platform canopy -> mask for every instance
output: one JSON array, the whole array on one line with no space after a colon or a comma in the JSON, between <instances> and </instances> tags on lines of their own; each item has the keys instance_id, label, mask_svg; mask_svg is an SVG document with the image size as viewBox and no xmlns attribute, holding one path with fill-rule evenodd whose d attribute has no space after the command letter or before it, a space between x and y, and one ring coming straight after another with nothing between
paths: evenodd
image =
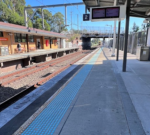
<instances>
[{"instance_id":1,"label":"platform canopy","mask_svg":"<svg viewBox=\"0 0 150 135\"><path fill-rule=\"evenodd\" d=\"M130 16L136 17L149 18L150 16L150 0L131 0L130 9ZM96 7L100 6L98 7L109 6L113 6L114 4L114 0L82 0L88 9L90 8L88 7ZM117 5L124 5L126 0L117 0Z\"/></svg>"}]
</instances>

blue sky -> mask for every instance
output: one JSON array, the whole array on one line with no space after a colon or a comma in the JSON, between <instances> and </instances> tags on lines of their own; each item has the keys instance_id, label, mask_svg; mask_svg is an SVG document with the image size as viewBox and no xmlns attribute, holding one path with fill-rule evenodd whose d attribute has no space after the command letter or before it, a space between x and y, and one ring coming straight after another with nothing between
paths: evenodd
<instances>
[{"instance_id":1,"label":"blue sky","mask_svg":"<svg viewBox=\"0 0 150 135\"><path fill-rule=\"evenodd\" d=\"M82 21L83 19L82 17L85 12L85 7L84 5L82 6L71 6L67 7L67 21L69 25L71 22L71 11L72 13L72 18L73 26L72 26L75 30L77 27L77 15L78 13L79 21L79 26L84 26L89 27L90 25L90 27L94 26L99 27L106 27L107 23L109 25L114 25L114 22L112 21L104 21L98 22ZM49 5L58 4L71 3L82 2L82 0L26 0L26 5L30 4L32 6ZM140 18L130 17L130 26L129 26L131 30L131 26L132 28L134 21L141 29L141 25L142 25L144 19ZM52 14L55 14L57 12L61 12L64 16L65 14L65 8L63 7L60 7L56 8L45 8L52 12ZM121 23L121 27L125 28L125 21L124 19ZM70 28L70 25L69 26ZM117 28L117 25L116 26Z\"/></svg>"}]
</instances>

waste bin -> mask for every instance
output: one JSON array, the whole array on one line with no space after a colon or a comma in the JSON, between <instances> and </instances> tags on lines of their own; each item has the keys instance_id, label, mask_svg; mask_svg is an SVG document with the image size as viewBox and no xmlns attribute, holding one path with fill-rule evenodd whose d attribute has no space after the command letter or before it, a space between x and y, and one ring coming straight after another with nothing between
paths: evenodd
<instances>
[{"instance_id":1,"label":"waste bin","mask_svg":"<svg viewBox=\"0 0 150 135\"><path fill-rule=\"evenodd\" d=\"M139 46L137 48L136 55L137 59L141 61L148 61L149 59L149 52L150 54L149 50L150 48L149 47Z\"/></svg>"}]
</instances>

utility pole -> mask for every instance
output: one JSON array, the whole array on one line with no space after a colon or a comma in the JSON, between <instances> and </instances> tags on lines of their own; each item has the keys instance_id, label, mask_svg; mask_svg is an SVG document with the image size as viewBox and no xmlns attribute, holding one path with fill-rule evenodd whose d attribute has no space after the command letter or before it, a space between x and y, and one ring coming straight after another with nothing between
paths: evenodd
<instances>
[{"instance_id":1,"label":"utility pole","mask_svg":"<svg viewBox=\"0 0 150 135\"><path fill-rule=\"evenodd\" d=\"M71 31L72 29L72 10L71 12Z\"/></svg>"},{"instance_id":2,"label":"utility pole","mask_svg":"<svg viewBox=\"0 0 150 135\"><path fill-rule=\"evenodd\" d=\"M65 24L67 27L67 6L65 6Z\"/></svg>"},{"instance_id":3,"label":"utility pole","mask_svg":"<svg viewBox=\"0 0 150 135\"><path fill-rule=\"evenodd\" d=\"M79 30L79 26L78 25L79 25L78 22L78 15L77 13L77 30Z\"/></svg>"},{"instance_id":4,"label":"utility pole","mask_svg":"<svg viewBox=\"0 0 150 135\"><path fill-rule=\"evenodd\" d=\"M43 8L41 8L42 16L42 28L45 29L44 22L44 15Z\"/></svg>"}]
</instances>

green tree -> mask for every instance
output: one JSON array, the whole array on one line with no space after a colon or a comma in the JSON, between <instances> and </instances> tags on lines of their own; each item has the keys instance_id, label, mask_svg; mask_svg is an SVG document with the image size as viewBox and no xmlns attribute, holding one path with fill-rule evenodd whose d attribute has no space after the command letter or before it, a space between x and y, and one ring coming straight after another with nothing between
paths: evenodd
<instances>
[{"instance_id":1,"label":"green tree","mask_svg":"<svg viewBox=\"0 0 150 135\"><path fill-rule=\"evenodd\" d=\"M27 11L28 17L31 17L34 12L33 9L28 9ZM31 5L27 5L27 7L31 7Z\"/></svg>"},{"instance_id":2,"label":"green tree","mask_svg":"<svg viewBox=\"0 0 150 135\"><path fill-rule=\"evenodd\" d=\"M48 22L51 21L52 17L52 15L50 11L46 9L43 10L44 15L44 19ZM41 9L38 9L36 13L36 16L40 18L42 17L42 13Z\"/></svg>"},{"instance_id":3,"label":"green tree","mask_svg":"<svg viewBox=\"0 0 150 135\"><path fill-rule=\"evenodd\" d=\"M15 24L22 25L24 25L24 17L19 16L19 14L15 12L12 12L9 17L8 20L8 22Z\"/></svg>"},{"instance_id":4,"label":"green tree","mask_svg":"<svg viewBox=\"0 0 150 135\"><path fill-rule=\"evenodd\" d=\"M39 29L43 29L42 26L42 13L41 9L38 9L35 14L32 20L33 25L34 27ZM45 30L51 31L50 30L50 24L49 23L51 19L52 15L48 10L44 9L43 11L44 15L44 22ZM32 10L31 12L30 10L31 16L33 14Z\"/></svg>"},{"instance_id":5,"label":"green tree","mask_svg":"<svg viewBox=\"0 0 150 135\"><path fill-rule=\"evenodd\" d=\"M66 30L66 28L64 24L64 18L63 14L62 14L59 12L57 12L57 13L53 15L51 21L49 23L51 26L51 31L58 32L60 33L61 32L65 30Z\"/></svg>"},{"instance_id":6,"label":"green tree","mask_svg":"<svg viewBox=\"0 0 150 135\"><path fill-rule=\"evenodd\" d=\"M69 42L71 42L77 38L78 38L79 40L80 36L79 34L75 34L75 33L71 35L68 41Z\"/></svg>"},{"instance_id":7,"label":"green tree","mask_svg":"<svg viewBox=\"0 0 150 135\"><path fill-rule=\"evenodd\" d=\"M41 29L42 29L42 18L37 18L34 24L33 23L34 28ZM45 21L47 20L44 20L45 30L50 31L50 25Z\"/></svg>"},{"instance_id":8,"label":"green tree","mask_svg":"<svg viewBox=\"0 0 150 135\"><path fill-rule=\"evenodd\" d=\"M138 27L134 21L133 27L132 28L133 32L138 32L139 30L139 25Z\"/></svg>"},{"instance_id":9,"label":"green tree","mask_svg":"<svg viewBox=\"0 0 150 135\"><path fill-rule=\"evenodd\" d=\"M6 3L7 8L11 10L12 12L16 12L20 15L23 16L24 12L24 7L26 3L25 0L4 0L2 1L5 5Z\"/></svg>"},{"instance_id":10,"label":"green tree","mask_svg":"<svg viewBox=\"0 0 150 135\"><path fill-rule=\"evenodd\" d=\"M0 0L0 21L7 22L20 25L25 25L24 20L24 8L26 5L26 4L25 0ZM44 16L44 20L45 30L51 31L58 32L66 31L67 30L65 25L64 24L64 15L59 12L53 15L52 15L50 11L46 9L43 10ZM39 29L43 29L42 26L42 13L41 9L36 10L36 12L32 9L28 9L27 11L28 15L28 26L31 27L37 28ZM34 12L36 13L34 15L32 19L32 16ZM30 7L32 6L28 5L26 6ZM30 17L31 19L30 21Z\"/></svg>"},{"instance_id":11,"label":"green tree","mask_svg":"<svg viewBox=\"0 0 150 135\"><path fill-rule=\"evenodd\" d=\"M79 30L72 29L72 31L71 29L72 33L77 34L81 34L82 32L83 31Z\"/></svg>"},{"instance_id":12,"label":"green tree","mask_svg":"<svg viewBox=\"0 0 150 135\"><path fill-rule=\"evenodd\" d=\"M99 38L96 38L92 39L91 43L92 41L92 44L97 44L101 41L100 40Z\"/></svg>"},{"instance_id":13,"label":"green tree","mask_svg":"<svg viewBox=\"0 0 150 135\"><path fill-rule=\"evenodd\" d=\"M0 2L0 21L7 21L11 13L11 11L7 6L6 4L2 2L2 0Z\"/></svg>"},{"instance_id":14,"label":"green tree","mask_svg":"<svg viewBox=\"0 0 150 135\"><path fill-rule=\"evenodd\" d=\"M1 0L0 3L0 15L1 13L0 20L2 21L16 24L23 25L24 25L24 12L25 0L3 0L3 1Z\"/></svg>"}]
</instances>

